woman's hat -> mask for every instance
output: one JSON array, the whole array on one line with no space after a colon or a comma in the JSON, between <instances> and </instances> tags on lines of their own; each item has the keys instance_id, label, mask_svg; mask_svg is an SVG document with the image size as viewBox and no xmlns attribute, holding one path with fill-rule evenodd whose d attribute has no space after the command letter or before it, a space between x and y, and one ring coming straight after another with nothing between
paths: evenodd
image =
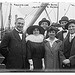
<instances>
[{"instance_id":1,"label":"woman's hat","mask_svg":"<svg viewBox=\"0 0 75 75\"><path fill-rule=\"evenodd\" d=\"M47 30L47 33L54 30L56 33L60 30L59 29L53 26L49 26L51 27Z\"/></svg>"},{"instance_id":2,"label":"woman's hat","mask_svg":"<svg viewBox=\"0 0 75 75\"><path fill-rule=\"evenodd\" d=\"M68 23L66 24L65 28L68 29L68 26L72 23L74 23L75 25L75 20L74 19L70 19Z\"/></svg>"},{"instance_id":3,"label":"woman's hat","mask_svg":"<svg viewBox=\"0 0 75 75\"><path fill-rule=\"evenodd\" d=\"M59 19L59 23L61 23L61 21L65 21L69 22L69 20L67 16L63 16L61 19L60 21Z\"/></svg>"},{"instance_id":4,"label":"woman's hat","mask_svg":"<svg viewBox=\"0 0 75 75\"><path fill-rule=\"evenodd\" d=\"M36 28L38 28L40 32L40 34L44 34L45 30L40 26L36 25L32 26L31 26L27 28L27 33L30 34L28 35L33 34L33 30Z\"/></svg>"},{"instance_id":5,"label":"woman's hat","mask_svg":"<svg viewBox=\"0 0 75 75\"><path fill-rule=\"evenodd\" d=\"M49 27L50 23L50 21L45 18L43 18L39 23L39 27L42 23L43 22L47 22Z\"/></svg>"}]
</instances>

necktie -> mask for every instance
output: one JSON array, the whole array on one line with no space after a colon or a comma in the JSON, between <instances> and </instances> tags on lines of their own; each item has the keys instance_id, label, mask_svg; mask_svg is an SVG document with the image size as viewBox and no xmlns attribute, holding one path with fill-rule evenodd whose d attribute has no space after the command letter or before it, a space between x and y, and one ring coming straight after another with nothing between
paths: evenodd
<instances>
[{"instance_id":1,"label":"necktie","mask_svg":"<svg viewBox=\"0 0 75 75\"><path fill-rule=\"evenodd\" d=\"M64 30L63 33L66 33L68 31Z\"/></svg>"},{"instance_id":2,"label":"necktie","mask_svg":"<svg viewBox=\"0 0 75 75\"><path fill-rule=\"evenodd\" d=\"M19 35L22 41L22 36L23 32L18 32Z\"/></svg>"},{"instance_id":3,"label":"necktie","mask_svg":"<svg viewBox=\"0 0 75 75\"><path fill-rule=\"evenodd\" d=\"M70 39L70 43L72 41L73 37L71 34Z\"/></svg>"}]
</instances>

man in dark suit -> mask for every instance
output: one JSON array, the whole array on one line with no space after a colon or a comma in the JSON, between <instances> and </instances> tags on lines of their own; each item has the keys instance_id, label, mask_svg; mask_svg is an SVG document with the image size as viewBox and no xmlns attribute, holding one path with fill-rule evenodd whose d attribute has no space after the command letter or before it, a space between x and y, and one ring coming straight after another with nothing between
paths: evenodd
<instances>
[{"instance_id":1,"label":"man in dark suit","mask_svg":"<svg viewBox=\"0 0 75 75\"><path fill-rule=\"evenodd\" d=\"M15 21L15 26L14 30L4 35L4 37L2 39L0 48L0 52L5 58L5 60L3 62L6 66L7 69L28 69L29 67L29 65L27 61L27 57L26 54L27 56L26 46L25 35L23 33L23 27L25 22L23 18L17 18L16 23Z\"/></svg>"},{"instance_id":2,"label":"man in dark suit","mask_svg":"<svg viewBox=\"0 0 75 75\"><path fill-rule=\"evenodd\" d=\"M68 68L66 69L70 68L75 69L75 20L72 20L68 22L66 26L68 29L69 34L68 35L63 42L63 43L60 49L61 49L60 52L60 63L64 65L61 66L64 68Z\"/></svg>"},{"instance_id":3,"label":"man in dark suit","mask_svg":"<svg viewBox=\"0 0 75 75\"><path fill-rule=\"evenodd\" d=\"M65 27L66 25L69 21L68 17L64 16L60 19L62 20L59 20L60 25L61 25L63 30L57 33L56 37L61 40L63 41L67 35L68 33L68 31Z\"/></svg>"}]
</instances>

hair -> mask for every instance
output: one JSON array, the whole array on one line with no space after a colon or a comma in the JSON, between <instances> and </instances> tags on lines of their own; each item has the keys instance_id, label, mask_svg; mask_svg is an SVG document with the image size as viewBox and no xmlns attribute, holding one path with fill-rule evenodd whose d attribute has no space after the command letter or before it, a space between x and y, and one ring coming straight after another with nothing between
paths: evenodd
<instances>
[{"instance_id":1,"label":"hair","mask_svg":"<svg viewBox=\"0 0 75 75\"><path fill-rule=\"evenodd\" d=\"M47 32L48 33L52 31L55 31L55 34L57 34L56 30L52 29Z\"/></svg>"},{"instance_id":2,"label":"hair","mask_svg":"<svg viewBox=\"0 0 75 75\"><path fill-rule=\"evenodd\" d=\"M15 23L16 25L16 22L20 19L24 20L24 18L20 18L22 17L18 18L17 18Z\"/></svg>"},{"instance_id":3,"label":"hair","mask_svg":"<svg viewBox=\"0 0 75 75\"><path fill-rule=\"evenodd\" d=\"M36 29L38 29L40 34L40 31L41 33L40 29L38 28L34 28L33 31ZM33 33L33 32L32 31L32 33Z\"/></svg>"}]
</instances>

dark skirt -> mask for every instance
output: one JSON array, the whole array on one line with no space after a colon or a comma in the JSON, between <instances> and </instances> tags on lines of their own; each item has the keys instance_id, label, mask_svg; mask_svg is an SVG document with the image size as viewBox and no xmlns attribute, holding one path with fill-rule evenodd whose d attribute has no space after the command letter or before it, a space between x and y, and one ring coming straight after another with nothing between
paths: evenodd
<instances>
[{"instance_id":1,"label":"dark skirt","mask_svg":"<svg viewBox=\"0 0 75 75\"><path fill-rule=\"evenodd\" d=\"M37 59L33 59L33 63L34 69L42 69L42 59L35 58Z\"/></svg>"}]
</instances>

